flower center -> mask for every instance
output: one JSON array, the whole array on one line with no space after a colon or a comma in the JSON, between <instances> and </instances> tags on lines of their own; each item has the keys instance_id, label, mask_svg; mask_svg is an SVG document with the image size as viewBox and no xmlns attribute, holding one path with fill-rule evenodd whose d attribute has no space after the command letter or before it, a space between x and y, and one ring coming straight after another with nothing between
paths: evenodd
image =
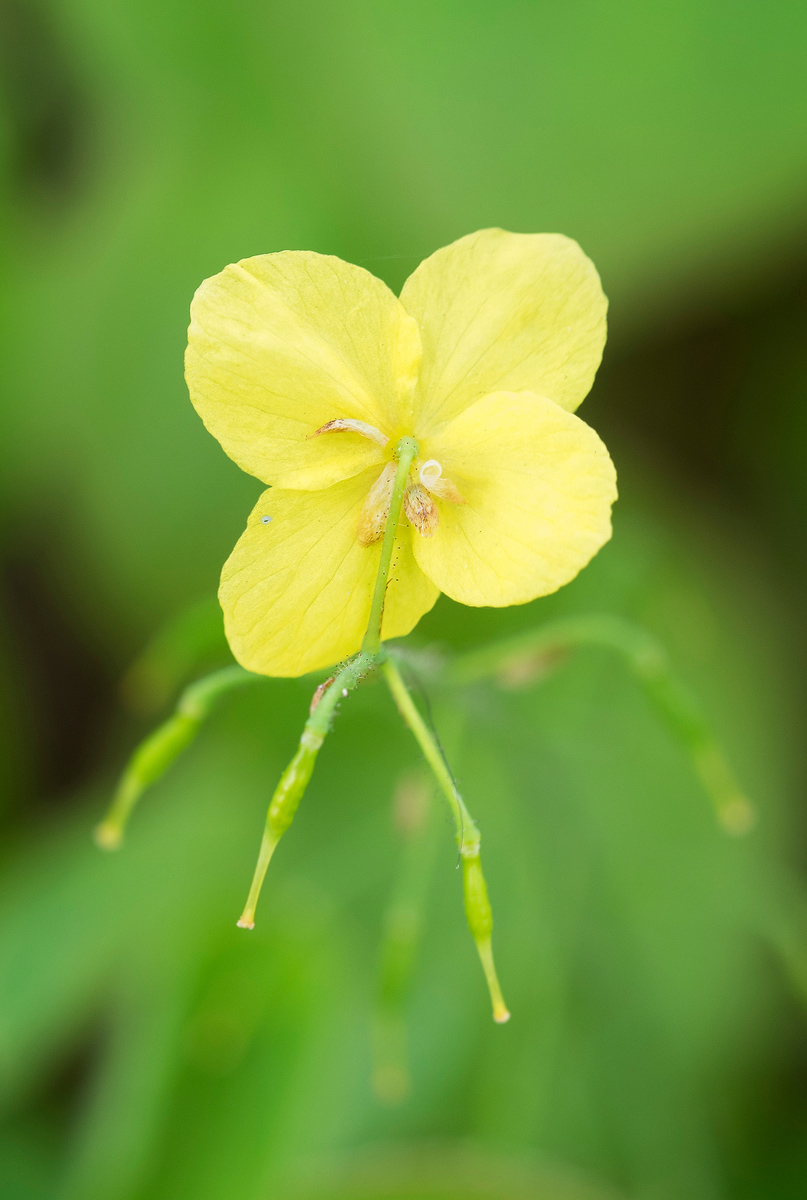
<instances>
[{"instance_id":1,"label":"flower center","mask_svg":"<svg viewBox=\"0 0 807 1200\"><path fill-rule=\"evenodd\" d=\"M453 482L442 475L442 465L436 459L430 459L420 464L416 461L411 471L404 495L403 505L405 515L410 524L424 537L431 537L438 528L440 516L436 498L459 505L466 503ZM389 463L372 486L362 509L357 534L362 545L369 545L382 538L389 512L395 475L395 463Z\"/></svg>"},{"instance_id":2,"label":"flower center","mask_svg":"<svg viewBox=\"0 0 807 1200\"><path fill-rule=\"evenodd\" d=\"M413 465L404 495L404 512L411 525L424 537L431 537L439 526L439 513L435 497L461 506L466 503L453 482L444 476L441 463L434 458L418 464L417 460ZM383 537L389 513L396 472L396 462L390 462L384 468L370 489L361 511L357 534L360 544L369 546ZM390 439L375 427L359 420L339 418L328 422L316 430L311 437L334 432L355 432L385 448Z\"/></svg>"}]
</instances>

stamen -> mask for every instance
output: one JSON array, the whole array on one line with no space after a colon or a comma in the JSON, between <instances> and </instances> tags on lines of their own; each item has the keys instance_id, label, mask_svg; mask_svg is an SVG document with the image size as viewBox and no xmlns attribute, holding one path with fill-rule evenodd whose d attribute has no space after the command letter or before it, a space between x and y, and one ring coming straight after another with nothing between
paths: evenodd
<instances>
[{"instance_id":1,"label":"stamen","mask_svg":"<svg viewBox=\"0 0 807 1200\"><path fill-rule=\"evenodd\" d=\"M429 459L422 464L419 471L419 478L421 483L429 492L438 497L463 506L466 502L452 481L442 476L442 467L438 460Z\"/></svg>"},{"instance_id":2,"label":"stamen","mask_svg":"<svg viewBox=\"0 0 807 1200\"><path fill-rule=\"evenodd\" d=\"M434 459L429 459L423 463L420 468L419 475L420 482L426 487L430 487L431 483L442 476L442 467L438 460Z\"/></svg>"},{"instance_id":3,"label":"stamen","mask_svg":"<svg viewBox=\"0 0 807 1200\"><path fill-rule=\"evenodd\" d=\"M347 431L357 433L375 442L384 448L390 439L375 427L362 421L344 418L339 418L326 423L314 432L310 437L315 437L328 432Z\"/></svg>"},{"instance_id":4,"label":"stamen","mask_svg":"<svg viewBox=\"0 0 807 1200\"><path fill-rule=\"evenodd\" d=\"M389 462L371 488L363 505L357 530L357 536L360 543L365 546L371 545L383 536L390 508L397 467L396 462Z\"/></svg>"},{"instance_id":5,"label":"stamen","mask_svg":"<svg viewBox=\"0 0 807 1200\"><path fill-rule=\"evenodd\" d=\"M436 505L426 490L420 484L414 483L407 487L404 497L404 511L409 522L425 537L431 537L439 525L439 513Z\"/></svg>"}]
</instances>

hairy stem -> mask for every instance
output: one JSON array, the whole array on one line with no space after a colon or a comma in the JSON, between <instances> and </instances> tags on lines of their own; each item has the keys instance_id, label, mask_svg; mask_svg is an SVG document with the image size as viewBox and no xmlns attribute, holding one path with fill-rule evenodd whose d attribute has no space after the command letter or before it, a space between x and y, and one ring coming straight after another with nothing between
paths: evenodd
<instances>
[{"instance_id":1,"label":"hairy stem","mask_svg":"<svg viewBox=\"0 0 807 1200\"><path fill-rule=\"evenodd\" d=\"M244 910L237 924L244 928L253 928L256 908L269 863L281 838L289 827L312 775L317 756L330 726L331 718L340 697L346 696L377 663L381 653L381 629L387 583L409 470L417 452L417 444L412 438L403 437L396 448L397 465L367 629L363 640L361 652L315 693L311 714L302 732L297 751L281 777L270 803L254 875Z\"/></svg>"},{"instance_id":2,"label":"hairy stem","mask_svg":"<svg viewBox=\"0 0 807 1200\"><path fill-rule=\"evenodd\" d=\"M329 730L332 717L339 700L355 688L360 680L375 664L375 657L361 653L343 668L324 689L318 687L312 711L302 732L296 753L283 773L269 805L257 863L245 908L237 924L244 928L253 928L257 903L269 863L281 838L289 827L312 774L318 753Z\"/></svg>"}]
</instances>

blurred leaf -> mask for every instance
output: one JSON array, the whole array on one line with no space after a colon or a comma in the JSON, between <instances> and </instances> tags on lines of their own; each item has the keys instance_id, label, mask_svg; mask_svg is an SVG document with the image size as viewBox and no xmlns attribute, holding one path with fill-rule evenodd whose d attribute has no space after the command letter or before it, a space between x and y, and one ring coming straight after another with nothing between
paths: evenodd
<instances>
[{"instance_id":1,"label":"blurred leaf","mask_svg":"<svg viewBox=\"0 0 807 1200\"><path fill-rule=\"evenodd\" d=\"M309 1184L290 1184L283 1194L291 1200L425 1200L545 1200L618 1200L617 1192L605 1188L576 1172L522 1157L486 1154L462 1144L426 1142L403 1147L388 1146L342 1157L316 1169L308 1168Z\"/></svg>"},{"instance_id":2,"label":"blurred leaf","mask_svg":"<svg viewBox=\"0 0 807 1200\"><path fill-rule=\"evenodd\" d=\"M480 821L496 923L497 956L514 1016L508 1027L493 1027L463 915L453 839L444 830L411 1009L413 1097L392 1113L372 1097L370 1032L377 942L397 851L386 813L394 782L418 757L381 687L370 683L350 699L322 753L311 789L271 869L255 935L235 930L270 790L293 747L309 701L304 682L271 681L211 719L204 735L143 802L123 853L102 859L89 845L89 813L48 852L33 850L9 876L0 932L5 1060L10 1100L33 1087L44 1060L86 1024L105 992L112 1031L65 1168L71 1197L218 1200L262 1195L308 1160L378 1141L459 1135L511 1150L537 1150L635 1190L692 1198L719 1195L723 1170L714 1109L762 1054L776 1010L754 944L780 902L769 886L769 862L781 859L779 826L791 768L778 714L793 703L783 649L748 640L768 611L732 570L725 540L698 524L722 549L699 564L691 536L675 546L650 519L623 512L615 541L577 582L546 602L504 612L460 610L443 600L421 629L421 638L476 645L494 629L515 632L540 618L602 606L645 622L666 638L682 672L704 688L707 706L764 816L760 833L740 844L719 834L687 757L658 722L637 685L604 654L581 655L534 691L501 693L484 686L469 693L468 730L454 763L472 812Z\"/></svg>"}]
</instances>

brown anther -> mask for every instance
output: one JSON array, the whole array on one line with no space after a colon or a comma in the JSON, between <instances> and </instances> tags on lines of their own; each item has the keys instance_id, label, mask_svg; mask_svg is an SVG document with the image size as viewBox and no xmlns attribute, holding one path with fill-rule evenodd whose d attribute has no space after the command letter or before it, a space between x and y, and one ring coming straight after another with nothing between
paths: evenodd
<instances>
[{"instance_id":1,"label":"brown anther","mask_svg":"<svg viewBox=\"0 0 807 1200\"><path fill-rule=\"evenodd\" d=\"M384 448L390 439L374 426L359 420L344 418L339 418L328 422L316 430L310 437L315 437L325 433L345 431L358 433Z\"/></svg>"},{"instance_id":2,"label":"brown anther","mask_svg":"<svg viewBox=\"0 0 807 1200\"><path fill-rule=\"evenodd\" d=\"M426 490L418 483L409 484L406 489L404 497L404 510L407 518L414 528L418 530L422 536L429 537L433 535L439 524L439 513L436 505Z\"/></svg>"},{"instance_id":3,"label":"brown anther","mask_svg":"<svg viewBox=\"0 0 807 1200\"><path fill-rule=\"evenodd\" d=\"M357 536L361 545L368 546L379 540L383 535L389 513L397 466L391 461L384 469L371 488L363 505L357 530Z\"/></svg>"}]
</instances>

